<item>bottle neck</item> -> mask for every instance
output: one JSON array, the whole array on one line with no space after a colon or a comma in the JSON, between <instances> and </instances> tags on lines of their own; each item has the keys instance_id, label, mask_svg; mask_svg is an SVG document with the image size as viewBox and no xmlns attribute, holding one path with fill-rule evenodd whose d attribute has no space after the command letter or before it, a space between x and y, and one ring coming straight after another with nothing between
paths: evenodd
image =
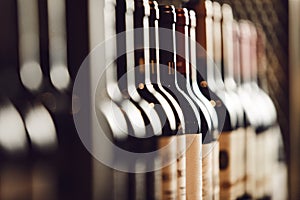
<instances>
[{"instance_id":1,"label":"bottle neck","mask_svg":"<svg viewBox=\"0 0 300 200\"><path fill-rule=\"evenodd\" d=\"M240 57L240 36L238 23L235 20L232 25L233 41L233 76L234 80L238 87L241 85L241 74Z\"/></svg>"},{"instance_id":2,"label":"bottle neck","mask_svg":"<svg viewBox=\"0 0 300 200\"><path fill-rule=\"evenodd\" d=\"M136 83L135 68L136 61L135 59L135 55L136 51L134 50L136 41L135 42L134 27L134 19L136 14L137 16L137 12L135 12L135 10L134 6L130 7L130 5L135 5L132 0L126 0L126 4L127 9L126 10L125 16L126 34L125 32L126 38L126 67L127 79L128 89L129 87L133 88L133 87Z\"/></svg>"},{"instance_id":3,"label":"bottle neck","mask_svg":"<svg viewBox=\"0 0 300 200\"><path fill-rule=\"evenodd\" d=\"M193 26L191 26L190 29L190 52L191 68L191 79L192 83L196 83L197 85L197 57L196 53L197 51L196 34L196 28Z\"/></svg>"},{"instance_id":4,"label":"bottle neck","mask_svg":"<svg viewBox=\"0 0 300 200\"><path fill-rule=\"evenodd\" d=\"M154 8L153 7L150 11L149 22L149 26L150 28L149 33L149 37L150 43L149 41L150 47L150 77L151 83L160 83L160 77L158 76L159 72L159 46L158 23L157 14L158 10Z\"/></svg>"},{"instance_id":5,"label":"bottle neck","mask_svg":"<svg viewBox=\"0 0 300 200\"><path fill-rule=\"evenodd\" d=\"M266 74L267 72L267 67L266 48L266 41L265 34L261 28L258 28L257 33L258 33L257 38L257 62L259 67L258 70L258 83L261 88L267 93L269 93L268 82Z\"/></svg>"},{"instance_id":6,"label":"bottle neck","mask_svg":"<svg viewBox=\"0 0 300 200\"><path fill-rule=\"evenodd\" d=\"M252 32L250 39L250 48L251 66L251 80L252 84L258 87L258 69L257 52L257 41L256 30L254 26L251 26L251 34Z\"/></svg>"},{"instance_id":7,"label":"bottle neck","mask_svg":"<svg viewBox=\"0 0 300 200\"><path fill-rule=\"evenodd\" d=\"M214 61L213 63L214 55L213 29L212 8L212 2L208 0L201 0L196 4L191 7L196 11L197 15L196 32L196 41L203 47L205 51L201 50L202 49L197 49L197 65L199 74L197 78L199 82L205 80L206 80L211 90L215 91L216 86L214 74Z\"/></svg>"},{"instance_id":8,"label":"bottle neck","mask_svg":"<svg viewBox=\"0 0 300 200\"><path fill-rule=\"evenodd\" d=\"M149 16L146 14L148 13L146 9L149 9L144 5L142 6L138 4L137 3L135 7L134 18L134 27L135 29L140 28L142 28L137 31L135 31L134 41L135 47L135 65L137 68L136 75L137 83L151 83L150 74L150 42L149 21Z\"/></svg>"},{"instance_id":9,"label":"bottle neck","mask_svg":"<svg viewBox=\"0 0 300 200\"><path fill-rule=\"evenodd\" d=\"M159 50L158 59L159 63L158 68L161 84L165 86L174 85L175 83L175 62L176 58L174 56L175 47L173 37L173 31L174 33L173 27L173 23L168 23L164 24L160 24L161 29L158 30L159 34Z\"/></svg>"},{"instance_id":10,"label":"bottle neck","mask_svg":"<svg viewBox=\"0 0 300 200\"><path fill-rule=\"evenodd\" d=\"M221 25L222 16L221 7L219 3L215 2L213 2L213 29L214 55L214 77L216 90L222 89L221 90L225 89L224 88L223 75L224 72L222 71L223 67L223 43L222 38L223 40L222 33L222 23Z\"/></svg>"},{"instance_id":11,"label":"bottle neck","mask_svg":"<svg viewBox=\"0 0 300 200\"><path fill-rule=\"evenodd\" d=\"M159 28L156 32L157 36L159 35L156 40L157 42L156 50L157 60L159 62L158 69L158 76L163 86L171 86L175 88L175 66L176 58L173 52L176 51L174 35L175 33L175 22L176 20L174 10L175 10L174 6L159 6L159 18L158 22Z\"/></svg>"},{"instance_id":12,"label":"bottle neck","mask_svg":"<svg viewBox=\"0 0 300 200\"><path fill-rule=\"evenodd\" d=\"M188 27L184 25L176 25L176 71L181 74L186 78L189 77L189 58L188 47L189 47L187 39L188 39Z\"/></svg>"},{"instance_id":13,"label":"bottle neck","mask_svg":"<svg viewBox=\"0 0 300 200\"><path fill-rule=\"evenodd\" d=\"M106 76L107 85L108 85L112 83L117 83L117 66L116 66L114 61L116 56L116 41L112 39L110 44L111 44L110 48L106 47L105 56L106 64L110 66L106 71ZM110 2L105 4L104 17L105 27L107 27L104 32L105 39L106 38L108 38L112 35L116 34L116 30L114 25L115 23L115 4L114 4Z\"/></svg>"},{"instance_id":14,"label":"bottle neck","mask_svg":"<svg viewBox=\"0 0 300 200\"><path fill-rule=\"evenodd\" d=\"M236 84L234 76L234 67L235 63L234 48L235 43L233 33L233 22L229 20L227 21L223 20L222 30L223 38L227 38L223 40L223 66L224 80L225 86L226 88L234 90L236 88Z\"/></svg>"},{"instance_id":15,"label":"bottle neck","mask_svg":"<svg viewBox=\"0 0 300 200\"><path fill-rule=\"evenodd\" d=\"M247 84L251 83L251 59L250 54L251 56L250 47L250 42L249 38L242 37L240 40L240 46L241 58L240 56L241 62L241 84Z\"/></svg>"},{"instance_id":16,"label":"bottle neck","mask_svg":"<svg viewBox=\"0 0 300 200\"><path fill-rule=\"evenodd\" d=\"M175 73L174 62L170 62L166 65L162 64L160 64L160 76L161 84L166 87L172 86L173 88L175 84Z\"/></svg>"},{"instance_id":17,"label":"bottle neck","mask_svg":"<svg viewBox=\"0 0 300 200\"><path fill-rule=\"evenodd\" d=\"M120 35L116 38L117 40L117 67L117 74L118 84L121 91L126 91L127 89L127 85L126 72L127 74L126 65L126 54L124 54L126 46L126 41L125 34L120 34L118 33L123 33L126 29L125 30L126 19L125 21L126 6L126 2L124 1L117 1L116 8L116 33Z\"/></svg>"}]
</instances>

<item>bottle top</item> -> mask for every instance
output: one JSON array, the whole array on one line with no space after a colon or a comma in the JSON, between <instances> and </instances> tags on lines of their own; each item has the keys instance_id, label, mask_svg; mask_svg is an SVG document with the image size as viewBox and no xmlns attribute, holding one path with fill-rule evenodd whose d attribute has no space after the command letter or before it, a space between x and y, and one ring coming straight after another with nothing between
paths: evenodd
<instances>
[{"instance_id":1,"label":"bottle top","mask_svg":"<svg viewBox=\"0 0 300 200\"><path fill-rule=\"evenodd\" d=\"M185 8L179 8L177 9L176 10L176 18L177 20L176 27L177 25L182 26L189 25L189 17L188 10Z\"/></svg>"},{"instance_id":2,"label":"bottle top","mask_svg":"<svg viewBox=\"0 0 300 200\"><path fill-rule=\"evenodd\" d=\"M159 18L159 14L158 3L155 1L149 1L150 11L150 19L154 21L154 20L158 20Z\"/></svg>"},{"instance_id":3,"label":"bottle top","mask_svg":"<svg viewBox=\"0 0 300 200\"><path fill-rule=\"evenodd\" d=\"M142 9L143 11L143 15L148 16L150 16L150 1L148 0L134 0L134 2L136 10L138 10Z\"/></svg>"},{"instance_id":4,"label":"bottle top","mask_svg":"<svg viewBox=\"0 0 300 200\"><path fill-rule=\"evenodd\" d=\"M227 4L223 4L222 7L223 21L231 21L235 18L233 18L233 14L231 6Z\"/></svg>"},{"instance_id":5,"label":"bottle top","mask_svg":"<svg viewBox=\"0 0 300 200\"><path fill-rule=\"evenodd\" d=\"M251 34L250 30L249 21L245 20L241 20L239 24L240 34L240 39L242 40L247 39L249 38Z\"/></svg>"},{"instance_id":6,"label":"bottle top","mask_svg":"<svg viewBox=\"0 0 300 200\"><path fill-rule=\"evenodd\" d=\"M177 55L176 57L177 63L176 61L177 71L184 75L186 75L186 58L183 58L186 57L187 52L186 51L186 38L183 36L187 36L186 27L188 24L189 26L189 19L188 10L185 8L180 8L176 9L176 16L177 20L176 25L176 31L182 33L180 34L176 34L176 51ZM179 55L186 55L184 57L183 57Z\"/></svg>"},{"instance_id":7,"label":"bottle top","mask_svg":"<svg viewBox=\"0 0 300 200\"><path fill-rule=\"evenodd\" d=\"M205 9L202 11L206 12L202 14L206 14L207 17L212 17L213 15L213 5L212 1L208 0L206 0L204 4L205 4Z\"/></svg>"},{"instance_id":8,"label":"bottle top","mask_svg":"<svg viewBox=\"0 0 300 200\"><path fill-rule=\"evenodd\" d=\"M170 5L162 5L160 6L159 7L160 25L170 25L176 22L176 19L175 10L174 6Z\"/></svg>"},{"instance_id":9,"label":"bottle top","mask_svg":"<svg viewBox=\"0 0 300 200\"><path fill-rule=\"evenodd\" d=\"M222 18L221 6L220 5L218 2L213 2L212 5L213 12L213 16L215 21L220 21Z\"/></svg>"},{"instance_id":10,"label":"bottle top","mask_svg":"<svg viewBox=\"0 0 300 200\"><path fill-rule=\"evenodd\" d=\"M190 26L192 27L196 27L196 22L197 24L196 19L196 14L194 10L190 10L189 12L190 18Z\"/></svg>"},{"instance_id":11,"label":"bottle top","mask_svg":"<svg viewBox=\"0 0 300 200\"><path fill-rule=\"evenodd\" d=\"M134 12L135 7L134 0L126 0L126 12L130 13L128 12Z\"/></svg>"}]
</instances>

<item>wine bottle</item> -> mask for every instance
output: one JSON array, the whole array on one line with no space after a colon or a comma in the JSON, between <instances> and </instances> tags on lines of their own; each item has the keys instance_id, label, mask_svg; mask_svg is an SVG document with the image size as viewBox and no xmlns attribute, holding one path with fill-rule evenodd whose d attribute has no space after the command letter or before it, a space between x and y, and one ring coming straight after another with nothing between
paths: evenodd
<instances>
[{"instance_id":1,"label":"wine bottle","mask_svg":"<svg viewBox=\"0 0 300 200\"><path fill-rule=\"evenodd\" d=\"M158 29L159 11L157 1L150 2L150 13L149 22L150 30L150 60L151 72L150 79L151 77L151 82L156 90L163 95L170 105L175 114L176 120L180 122L178 130L179 132L176 137L177 137L177 199L186 199L186 154L185 156L186 139L185 135L186 131L185 124L185 120L183 112L179 104L176 100L162 85L160 80L159 67L159 38Z\"/></svg>"},{"instance_id":2,"label":"wine bottle","mask_svg":"<svg viewBox=\"0 0 300 200\"><path fill-rule=\"evenodd\" d=\"M249 66L251 62L249 43L250 29L247 21L241 21L238 27L234 25L236 47L240 53L236 53L237 61L240 60L240 62L235 65L236 68L240 67L241 80L241 85L238 89L238 93L245 111L245 117L246 139L246 196L248 197L255 198L257 192L255 189L255 180L256 170L255 166L256 162L256 133L258 128L261 124L261 117L259 109L258 110L259 103L257 103L257 96L252 93L251 84L251 66ZM236 70L239 71L239 69ZM239 34L239 39L238 38Z\"/></svg>"},{"instance_id":3,"label":"wine bottle","mask_svg":"<svg viewBox=\"0 0 300 200\"><path fill-rule=\"evenodd\" d=\"M135 31L135 36L134 40L135 44L135 64L138 69L135 71L137 91L142 97L151 103L159 114L162 125L163 123L162 137L157 138L157 144L151 146L157 146L157 148L162 148L166 146L166 150L169 152L167 156L164 151L161 159L164 163L171 159L176 159L176 143L174 135L177 133L180 122L176 112L172 107L161 93L157 90L155 88L151 82L150 64L149 33L149 24L150 6L148 1L135 1L136 4L134 16L134 24L135 28L143 28L143 31ZM173 188L177 186L177 180L176 176L177 172L176 163L169 164L161 169L162 179L162 195L169 193L170 196L176 194L176 189ZM151 199L155 198L155 191L150 191L156 189L151 184L151 180L153 180L153 173L148 173L148 186L147 196Z\"/></svg>"},{"instance_id":4,"label":"wine bottle","mask_svg":"<svg viewBox=\"0 0 300 200\"><path fill-rule=\"evenodd\" d=\"M32 186L32 172L31 168L33 164L30 149L29 142L27 139L27 133L23 119L18 109L14 104L16 104L1 95L0 125L1 129L0 144L1 151L0 157L2 164L0 168L1 178L0 186L1 190L0 199L19 198L24 198L24 196L28 198L33 197ZM14 190L9 186L12 184L14 185ZM15 192L16 189L20 189L18 193Z\"/></svg>"},{"instance_id":5,"label":"wine bottle","mask_svg":"<svg viewBox=\"0 0 300 200\"><path fill-rule=\"evenodd\" d=\"M24 187L30 190L30 194L20 194L24 198L39 198L46 195L50 198L58 198L61 194L59 188L59 181L61 166L57 164L58 154L58 135L57 127L54 123L54 113L50 114L50 111L41 101L43 97L47 93L43 91L45 89L46 83L42 69L43 69L41 55L41 43L40 39L41 31L39 15L40 11L39 1L17 1L18 20L19 46L19 58L18 59L20 67L15 67L20 70L21 81L19 84L18 96L12 97L11 100L15 107L18 111L24 123L24 128L26 128L26 149L23 153L19 152L19 157L27 157L27 161L25 161L18 166L10 166L13 172L22 176L16 179L25 181L22 175L22 168L27 168L26 176L30 177L28 183L23 182L21 187ZM40 190L37 186L37 181L44 185L46 192ZM20 137L22 142L22 135L18 136L11 136L13 140ZM48 90L48 94L56 100L52 92ZM21 128L16 117L16 127ZM63 104L68 98L61 98ZM61 104L57 103L57 109L61 111L59 108ZM13 161L17 154L11 156ZM12 107L8 105L8 111ZM8 117L7 120L9 120L13 117ZM14 133L17 130L12 129ZM12 198L10 197L1 197L4 198ZM18 74L18 70L14 71ZM25 88L20 85L23 84ZM41 130L41 123L43 128ZM12 176L8 174L5 176ZM3 182L10 182L8 180ZM13 147L16 145L10 145Z\"/></svg>"},{"instance_id":6,"label":"wine bottle","mask_svg":"<svg viewBox=\"0 0 300 200\"><path fill-rule=\"evenodd\" d=\"M49 38L49 47L50 77L51 81L55 88L61 91L67 90L70 87L71 79L67 64L67 58L66 25L66 17L65 2L61 1L53 0L55 1L47 1L48 14Z\"/></svg>"},{"instance_id":7,"label":"wine bottle","mask_svg":"<svg viewBox=\"0 0 300 200\"><path fill-rule=\"evenodd\" d=\"M220 5L217 3L213 3L210 1L202 1L195 4L188 4L188 7L194 8L197 12L196 33L196 39L192 39L191 44L197 42L204 47L206 53L199 47L197 48L196 53L192 54L192 63L196 63L198 74L193 76L192 77L195 93L200 94L199 88L206 98L210 100L212 104L214 104L218 115L219 125L219 131L223 133L220 136L220 149L221 147L220 156L220 160L221 174L227 174L226 171L230 169L228 161L231 152L227 141L237 136L236 130L237 122L237 116L238 114L236 108L237 100L232 99L232 94L225 90L223 81L220 74L222 53L221 30L220 20L221 16ZM214 198L218 199L220 189L219 188L219 147L218 135L215 136L216 144L214 148L215 155L214 158ZM215 61L216 66L213 65Z\"/></svg>"},{"instance_id":8,"label":"wine bottle","mask_svg":"<svg viewBox=\"0 0 300 200\"><path fill-rule=\"evenodd\" d=\"M270 110L270 105L267 104L269 100L264 97L265 96L259 89L256 82L257 80L257 72L256 37L256 30L252 23L247 21L243 21L242 25L245 31L243 35L243 46L242 50L248 53L243 56L251 62L248 65L244 64L245 69L247 67L250 73L248 86L249 88L249 92L253 97L253 101L256 105L257 112L259 121L256 127L256 131L255 148L256 149L255 156L256 161L255 164L255 198L265 198L265 192L266 188L265 181L265 167L268 160L266 157L265 145L267 145L266 137L268 136L268 125L270 118L274 117L275 109ZM266 112L258 112L264 110ZM271 113L269 114L265 113Z\"/></svg>"},{"instance_id":9,"label":"wine bottle","mask_svg":"<svg viewBox=\"0 0 300 200\"><path fill-rule=\"evenodd\" d=\"M139 0L135 2L134 23L134 28L143 28L143 31L136 31L134 36L135 54L135 66L139 69L135 71L136 79L136 84L138 93L146 100L152 104L157 111L160 116L160 119L163 126L163 134L172 134L172 132L177 131L179 123L175 121L175 116L173 111L171 107L166 100L160 93L156 91L151 82L150 74L150 64L149 33L149 24L150 6L148 0L144 1Z\"/></svg>"},{"instance_id":10,"label":"wine bottle","mask_svg":"<svg viewBox=\"0 0 300 200\"><path fill-rule=\"evenodd\" d=\"M121 92L117 84L117 71L116 66L114 61L112 65L109 64L116 58L116 43L115 38L109 41L113 44L110 46L106 46L106 53L105 58L108 68L106 71L106 77L101 81L105 82L107 90L107 94L105 96L102 91L98 93L105 100L110 99L115 103L110 102L114 105L113 108L117 107L118 104L126 114L129 120L134 131L134 135L142 137L146 135L144 121L142 117L141 112L127 99L123 97ZM115 5L114 1L107 1L104 8L107 8L104 13L106 27L105 32L105 38L109 39L108 38L116 33L114 25L115 19ZM105 109L103 105L99 104L101 109ZM110 123L110 126L114 126L113 123ZM116 138L120 137L119 135L115 135ZM116 115L121 117L123 115ZM105 111L103 114L106 115ZM101 89L99 87L98 91ZM137 122L134 121L137 120Z\"/></svg>"},{"instance_id":11,"label":"wine bottle","mask_svg":"<svg viewBox=\"0 0 300 200\"><path fill-rule=\"evenodd\" d=\"M244 111L241 103L237 93L237 88L236 83L234 77L234 54L233 27L233 16L231 7L227 4L222 4L222 10L223 18L222 23L223 53L223 62L222 69L224 82L224 86L227 92L230 93L231 99L235 104L235 107L237 115L237 124L234 136L232 139L232 145L230 148L233 152L231 160L232 160L232 167L228 169L229 173L221 175L221 181L225 188L221 190L224 194L228 193L232 198L240 198L245 195L245 185L244 181L245 177L245 162L244 158L245 150L245 142L246 132L243 126L244 115Z\"/></svg>"},{"instance_id":12,"label":"wine bottle","mask_svg":"<svg viewBox=\"0 0 300 200\"><path fill-rule=\"evenodd\" d=\"M111 39L106 47L105 61L109 67L106 71L105 77L97 88L97 96L99 100L99 109L98 118L101 125L108 128L108 133L111 133L113 139L117 145L121 145L122 149L128 147L125 143L131 143L131 138L138 137L144 137L146 134L146 130L145 117L141 114L143 110L132 103L128 98L124 98L123 94L118 86L117 77L117 67L115 61L117 57L116 52L117 44L115 39ZM108 40L111 36L116 34L115 21L115 1L107 1L104 8L105 38ZM114 190L112 195L111 193L109 198L119 199L125 192L133 187L128 182L130 178L120 172L114 171L111 176L114 178ZM114 159L118 162L122 159L117 156L119 155L113 155ZM130 152L136 149L129 147ZM117 116L118 125L116 124L115 117ZM128 185L131 187L124 187L124 185ZM131 9L128 5L127 10ZM145 106L149 112L148 106ZM127 163L124 159L123 163ZM126 134L122 131L128 132ZM128 199L130 199L130 193Z\"/></svg>"},{"instance_id":13,"label":"wine bottle","mask_svg":"<svg viewBox=\"0 0 300 200\"><path fill-rule=\"evenodd\" d=\"M37 91L41 89L43 78L42 70L41 70L39 53L40 49L39 42L39 32L38 9L38 3L35 1L30 1L26 2L22 1L18 1L18 13L19 19L18 23L19 31L19 46L20 64L21 62L20 71L20 75L22 82L26 88L32 91ZM26 18L23 16L27 16Z\"/></svg>"},{"instance_id":14,"label":"wine bottle","mask_svg":"<svg viewBox=\"0 0 300 200\"><path fill-rule=\"evenodd\" d=\"M161 82L162 86L177 100L182 109L185 121L186 145L187 145L186 154L186 198L200 199L202 195L202 159L201 161L202 154L202 150L201 146L202 136L200 133L201 127L201 122L200 115L196 106L189 96L180 89L178 83L176 80L176 74L175 55L174 51L175 47L175 25L176 19L175 8L172 6L159 6L159 13L160 16L159 21L159 61L160 65L158 65Z\"/></svg>"},{"instance_id":15,"label":"wine bottle","mask_svg":"<svg viewBox=\"0 0 300 200\"><path fill-rule=\"evenodd\" d=\"M266 184L267 188L266 192L271 193L271 198L278 199L283 199L287 198L287 172L282 134L277 120L272 123L269 129L268 134L266 139L267 143L265 146L266 158L267 159L265 168ZM267 69L266 46L266 36L262 28L258 26L257 29L257 48L258 80L258 84L261 89L268 95L269 93L269 89L267 77ZM281 186L280 186L276 183L281 183ZM275 120L278 117L274 116ZM273 168L273 170L269 169Z\"/></svg>"},{"instance_id":16,"label":"wine bottle","mask_svg":"<svg viewBox=\"0 0 300 200\"><path fill-rule=\"evenodd\" d=\"M196 23L197 25L196 18L196 13L192 10L190 10L190 17L191 21L190 32L191 56L191 82L195 95L200 98L206 98L201 91L198 85L197 76L197 58L196 53L198 49L199 52L199 43L197 46L196 41ZM219 137L218 130L215 130L214 139L213 152L212 150L213 158L213 183L214 187L213 192L214 198L218 198L216 197L219 196L219 144L218 139ZM218 117L218 122L221 126L223 120L221 116L225 116L226 108L221 104L214 108L216 109ZM216 96L214 93L210 92L210 96ZM210 101L213 103L216 101ZM225 113L223 114L220 113Z\"/></svg>"},{"instance_id":17,"label":"wine bottle","mask_svg":"<svg viewBox=\"0 0 300 200\"><path fill-rule=\"evenodd\" d=\"M143 119L139 111L130 101L125 98L121 99L121 95L116 96L112 95L117 82L117 76L115 63L108 68L98 82L100 72L99 63L104 62L108 65L116 59L116 53L114 52L116 43L110 37L115 34L115 1L105 1L101 2L91 1L89 7L89 28L90 50L92 50L102 41L107 40L107 44L111 45L112 49L105 46L106 50L105 53L96 56L91 54L89 63L91 71L89 76L91 81L91 91L97 91L95 97L93 94L90 100L91 105L95 105L96 117L91 117L91 129L93 141L93 152L101 152L104 148L107 158L111 159L111 164L116 164L115 161L119 158L114 154L114 150L106 143L99 138L99 133L104 134L119 147L124 148L123 144L127 142L127 135L134 135L134 127L136 132L145 135L145 128ZM113 199L117 199L119 194L128 190L126 180L120 180L118 177L118 172L110 167L104 165L95 158L93 161L93 174L95 178L93 182L94 198ZM132 125L131 122L127 116L125 110L132 117L140 120ZM121 182L123 189L121 189L116 181ZM114 99L119 101L113 101L110 97ZM121 197L126 199L128 197ZM137 113L136 117L133 116ZM122 100L124 101L122 105Z\"/></svg>"},{"instance_id":18,"label":"wine bottle","mask_svg":"<svg viewBox=\"0 0 300 200\"><path fill-rule=\"evenodd\" d=\"M167 5L165 6L161 5L163 6L159 6L159 19L158 23L159 27L158 32L159 37L157 42L158 44L156 51L158 50L157 57L157 61L159 61L157 72L158 85L160 84L168 93L172 94L173 98L178 102L181 108L186 107L186 109L182 109L185 122L185 133L194 133L200 131L199 125L201 124L200 116L198 112L195 112L196 110L195 104L190 101L189 102L190 98L184 93L180 89L178 85L175 81L175 75L174 54L174 48L173 31L175 25L176 17L173 10L176 9L172 6Z\"/></svg>"},{"instance_id":19,"label":"wine bottle","mask_svg":"<svg viewBox=\"0 0 300 200\"><path fill-rule=\"evenodd\" d=\"M268 104L265 100L260 91L256 82L257 80L257 68L256 41L257 35L255 26L250 22L249 23L250 32L249 39L249 43L251 62L250 70L251 74L251 88L253 93L256 97L259 107L262 112L260 114L262 120L259 126L256 131L256 142L255 140L256 146L256 158L255 189L255 197L258 199L268 199L265 193L266 193L265 175L265 168L269 158L266 157L266 153L269 151L265 151L265 147L268 143L267 139L268 133L268 120L273 116L273 112L269 109ZM269 112L271 114L265 114Z\"/></svg>"},{"instance_id":20,"label":"wine bottle","mask_svg":"<svg viewBox=\"0 0 300 200\"><path fill-rule=\"evenodd\" d=\"M213 107L209 104L212 104L215 110L214 112L210 111L212 116L216 117L214 113L217 111L217 116L218 124L215 125L215 130L213 135L214 141L212 152L213 162L212 166L213 186L213 198L218 198L219 194L219 144L218 140L219 136L218 132L221 132L223 128L226 112L226 108L222 101L207 85L207 78L213 78L213 74L209 77L210 68L206 67L207 64L206 53L199 45L206 47L208 36L206 37L206 31L209 31L212 26L208 25L211 20L211 16L207 14L207 9L210 14L211 10L209 6L211 2L199 1L201 2L190 2L185 6L196 10L197 14L192 12L191 19L195 22L191 22L190 34L191 52L191 62L192 66L191 71L191 77L192 87L195 95L205 103L207 107ZM197 21L196 19L194 16L197 16Z\"/></svg>"},{"instance_id":21,"label":"wine bottle","mask_svg":"<svg viewBox=\"0 0 300 200\"><path fill-rule=\"evenodd\" d=\"M176 56L176 67L178 75L176 76L179 87L193 100L198 107L198 109L203 120L200 124L203 124L201 131L203 135L203 165L202 177L203 179L203 192L202 194L203 198L212 198L212 187L213 189L212 180L212 172L213 152L212 154L213 146L213 134L215 127L218 123L217 118L213 118L213 117L209 111L209 107L208 107L199 99L195 95L191 87L190 78L189 43L189 17L187 9L177 9L176 12L177 19L176 26L176 50L175 48ZM209 105L211 108L212 106L210 103Z\"/></svg>"},{"instance_id":22,"label":"wine bottle","mask_svg":"<svg viewBox=\"0 0 300 200\"><path fill-rule=\"evenodd\" d=\"M256 182L256 186L257 190L264 188L260 196L265 199L271 199L271 186L270 179L273 173L272 168L276 159L276 154L273 154L279 149L275 145L279 143L275 141L280 137L277 134L281 132L277 131L273 132L277 125L276 121L277 117L276 109L270 97L259 87L258 82L258 70L260 66L258 64L258 53L257 49L258 45L258 35L257 30L254 24L250 24L251 32L250 44L252 61L252 87L254 91L260 99L262 107L267 111L263 113L263 123L264 131L257 136L257 145L261 144L263 146L257 148L259 154L263 154L263 159L261 159L264 163L257 167L258 175ZM257 159L258 157L261 155L257 155Z\"/></svg>"}]
</instances>

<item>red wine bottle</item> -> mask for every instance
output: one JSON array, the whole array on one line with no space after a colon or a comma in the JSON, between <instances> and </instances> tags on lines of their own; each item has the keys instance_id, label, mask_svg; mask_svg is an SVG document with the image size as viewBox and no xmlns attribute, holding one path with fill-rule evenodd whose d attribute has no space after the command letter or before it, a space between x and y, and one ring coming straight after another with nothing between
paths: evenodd
<instances>
[{"instance_id":1,"label":"red wine bottle","mask_svg":"<svg viewBox=\"0 0 300 200\"><path fill-rule=\"evenodd\" d=\"M159 69L159 32L158 28L159 14L158 4L154 1L150 2L150 6L151 10L150 11L149 24L152 29L150 27L150 68L151 72L150 79L151 77L151 82L157 91L163 95L173 109L176 119L176 120L180 122L178 130L179 132L176 137L177 137L177 199L186 199L186 155L185 151L186 145L186 139L185 135L186 131L185 119L182 108L177 101L168 90L163 87L161 83Z\"/></svg>"},{"instance_id":2,"label":"red wine bottle","mask_svg":"<svg viewBox=\"0 0 300 200\"><path fill-rule=\"evenodd\" d=\"M176 80L180 88L194 101L198 108L200 115L203 120L201 123L203 125L201 130L203 135L203 144L202 148L203 152L202 169L203 167L202 176L203 186L202 191L202 195L204 198L212 196L213 191L211 191L213 187L212 182L212 168L213 156L212 152L213 148L213 133L217 123L217 118L213 118L213 117L209 111L209 107L196 97L191 87L190 79L189 44L189 17L187 9L177 9L176 12L177 21L176 24L176 50L175 48L176 56L176 69L177 71L176 76ZM212 108L211 104L208 105Z\"/></svg>"},{"instance_id":3,"label":"red wine bottle","mask_svg":"<svg viewBox=\"0 0 300 200\"><path fill-rule=\"evenodd\" d=\"M182 90L179 86L176 80L176 68L175 61L176 57L175 50L175 25L176 19L175 8L172 6L160 6L159 9L160 13L159 24L159 60L160 64L159 67L161 83L167 91L171 93L173 97L177 100L183 111L185 122L185 130L187 143L186 160L186 197L197 199L202 197L202 178L201 174L202 170L202 151L201 144L202 138L200 133L201 129L201 123L200 114L196 106L190 97L185 93Z\"/></svg>"}]
</instances>

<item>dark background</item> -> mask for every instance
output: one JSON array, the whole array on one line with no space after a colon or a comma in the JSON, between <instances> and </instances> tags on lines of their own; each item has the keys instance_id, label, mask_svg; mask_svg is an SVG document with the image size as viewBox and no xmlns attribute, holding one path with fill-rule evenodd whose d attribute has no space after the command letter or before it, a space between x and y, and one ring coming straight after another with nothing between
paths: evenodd
<instances>
[{"instance_id":1,"label":"dark background","mask_svg":"<svg viewBox=\"0 0 300 200\"><path fill-rule=\"evenodd\" d=\"M32 174L31 167L40 162L53 167L55 174L57 194L58 199L92 199L92 162L90 156L81 143L75 129L71 113L72 87L66 92L57 91L50 82L49 73L48 29L47 18L47 0L39 0L40 53L41 66L44 75L42 89L35 93L30 92L23 86L19 76L18 43L18 33L17 4L16 0L0 0L0 104L8 99L18 110L23 118L27 106L42 103L49 111L56 126L59 145L54 152L40 152L29 144L29 150L20 156L7 153L4 149L0 149L0 178L7 168L16 167L21 173ZM285 144L287 161L290 162L290 144L289 123L290 119L289 90L289 35L288 0L219 0L220 3L228 3L233 7L235 19L248 19L262 26L267 36L267 78L270 95L275 103L278 113L278 118ZM88 0L66 0L68 67L72 80L74 80L79 67L89 52L88 27ZM51 93L60 109L52 109L51 102L41 98L45 93ZM24 199L24 194L16 193L12 199ZM28 176L23 180L30 185L32 177ZM32 188L25 193L29 195L27 199L32 199ZM0 180L0 188L7 184ZM14 178L18 181L18 175Z\"/></svg>"}]
</instances>

